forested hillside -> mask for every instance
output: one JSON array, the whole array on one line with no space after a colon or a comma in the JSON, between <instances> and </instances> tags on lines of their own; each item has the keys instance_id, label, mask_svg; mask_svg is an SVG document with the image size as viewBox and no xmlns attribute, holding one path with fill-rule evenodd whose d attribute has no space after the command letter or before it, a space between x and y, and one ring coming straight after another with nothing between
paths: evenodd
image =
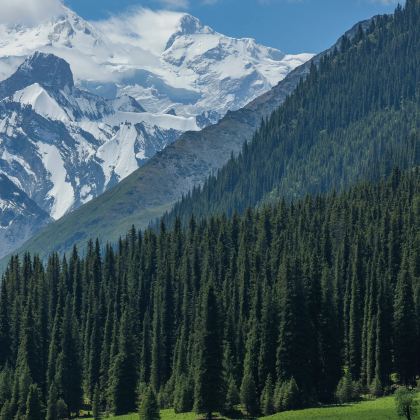
<instances>
[{"instance_id":1,"label":"forested hillside","mask_svg":"<svg viewBox=\"0 0 420 420\"><path fill-rule=\"evenodd\" d=\"M390 393L399 385L414 386L420 372L420 0L407 0L405 8L398 7L394 15L376 18L365 32L361 27L355 39L343 38L340 48L323 58L320 64L274 114L264 122L251 143L201 189L194 190L155 228L131 231L115 246L91 240L84 254L76 249L69 255L52 254L46 262L34 254L11 258L0 286L0 420L63 419L85 408L118 415L136 410L139 402L152 401L156 393L160 407L173 407L178 412L196 411L211 418L211 413L260 415L329 403L354 401L364 394L378 396ZM116 201L115 208L124 210L124 201Z\"/></svg>"},{"instance_id":2,"label":"forested hillside","mask_svg":"<svg viewBox=\"0 0 420 420\"><path fill-rule=\"evenodd\" d=\"M393 167L408 168L420 163L420 0L408 0L404 9L399 6L394 15L377 17L366 31L359 28L359 34L351 40L344 36L340 48L322 59L319 68L313 66L309 76L271 117L264 122L251 143L245 145L239 158L234 158L201 188L196 188L178 204L166 219L173 224L178 215L185 224L193 213L196 217L224 213L231 215L236 211L242 212L247 208L276 197L291 199L301 197L308 193L317 193L334 189L340 190L361 180L377 180L382 176L389 175Z\"/></svg>"},{"instance_id":3,"label":"forested hillside","mask_svg":"<svg viewBox=\"0 0 420 420\"><path fill-rule=\"evenodd\" d=\"M189 132L157 154L143 166L116 186L80 208L46 227L18 250L20 256L28 251L37 253L44 259L53 251L69 253L75 243L86 244L89 238L98 237L105 241L116 242L120 234L129 230L133 223L140 229L147 228L151 222L160 217L196 185L202 185L210 174L214 173L228 162L232 154L236 156L241 150L244 143L250 141L264 118L268 117L274 110L278 108L295 89L299 82L309 74L311 63L318 65L322 57L332 51L341 43L339 39L336 44L288 74L278 85L243 108L226 114L217 124L209 126L198 132ZM351 39L356 36L360 25L366 29L369 25L369 21L362 21L344 34ZM3 272L9 257L0 260L0 272ZM80 250L85 251L84 245Z\"/></svg>"},{"instance_id":4,"label":"forested hillside","mask_svg":"<svg viewBox=\"0 0 420 420\"><path fill-rule=\"evenodd\" d=\"M162 226L159 233L149 230L139 234L133 229L115 250L109 246L101 253L100 244L90 242L86 258L81 258L75 249L69 260L52 255L45 267L37 257L13 258L3 279L0 296L0 393L1 419L23 419L32 410L40 410L45 403L48 414L59 408L76 413L85 401L95 400L102 410L118 414L135 410L139 394L141 399L148 384L157 392L161 407L174 407L179 412L195 409L199 413L232 410L239 401L253 415L335 401L337 388L340 400L354 399L361 391L379 395L389 391L392 383L413 384L420 371L420 169L414 169L406 173L395 170L389 179L377 185L363 184L339 195L310 197L292 204L283 202L241 216L214 218L199 223L192 220L184 231L178 221L171 231Z\"/></svg>"}]
</instances>

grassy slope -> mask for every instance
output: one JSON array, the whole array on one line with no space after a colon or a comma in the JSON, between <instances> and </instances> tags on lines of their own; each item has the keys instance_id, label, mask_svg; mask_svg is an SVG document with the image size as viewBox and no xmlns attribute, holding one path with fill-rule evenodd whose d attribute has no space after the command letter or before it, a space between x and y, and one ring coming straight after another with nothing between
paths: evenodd
<instances>
[{"instance_id":1,"label":"grassy slope","mask_svg":"<svg viewBox=\"0 0 420 420\"><path fill-rule=\"evenodd\" d=\"M305 420L310 419L329 420L397 420L398 418L395 412L394 397L385 397L380 399L343 406L320 408L286 412L263 418L269 420ZM162 410L161 415L161 420L194 420L198 418L194 413L189 413L176 415L173 410ZM130 415L115 417L110 417L109 420L139 420L138 414L132 414ZM419 414L412 419L420 419Z\"/></svg>"}]
</instances>

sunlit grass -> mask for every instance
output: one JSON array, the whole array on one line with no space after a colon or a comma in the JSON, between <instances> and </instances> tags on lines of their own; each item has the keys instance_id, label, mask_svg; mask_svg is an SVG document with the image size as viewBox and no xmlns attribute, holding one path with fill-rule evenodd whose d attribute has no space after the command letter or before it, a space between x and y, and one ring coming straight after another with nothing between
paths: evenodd
<instances>
[{"instance_id":1,"label":"sunlit grass","mask_svg":"<svg viewBox=\"0 0 420 420\"><path fill-rule=\"evenodd\" d=\"M400 418L396 415L394 397L385 397L379 399L341 406L335 406L285 412L276 414L268 417L264 417L265 420L310 420L314 419L323 420L396 420ZM195 420L199 417L194 413L175 414L174 410L161 410L161 420ZM109 420L140 420L138 414L131 414L127 415L114 417L108 417ZM417 415L414 419L420 420L420 415Z\"/></svg>"}]
</instances>

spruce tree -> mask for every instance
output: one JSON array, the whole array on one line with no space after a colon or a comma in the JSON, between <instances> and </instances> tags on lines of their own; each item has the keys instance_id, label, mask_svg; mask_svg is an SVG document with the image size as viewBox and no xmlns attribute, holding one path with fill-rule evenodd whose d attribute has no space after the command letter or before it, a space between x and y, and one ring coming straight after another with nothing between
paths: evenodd
<instances>
[{"instance_id":1,"label":"spruce tree","mask_svg":"<svg viewBox=\"0 0 420 420\"><path fill-rule=\"evenodd\" d=\"M259 409L258 398L255 381L252 372L248 371L249 372L245 373L242 381L240 392L241 399L241 403L243 404L245 409L248 414L254 416L258 413Z\"/></svg>"},{"instance_id":2,"label":"spruce tree","mask_svg":"<svg viewBox=\"0 0 420 420\"><path fill-rule=\"evenodd\" d=\"M94 420L101 420L101 410L100 393L99 388L97 385L94 392L94 396L92 404L92 412Z\"/></svg>"},{"instance_id":3,"label":"spruce tree","mask_svg":"<svg viewBox=\"0 0 420 420\"><path fill-rule=\"evenodd\" d=\"M55 384L57 385L60 394L68 406L70 413L77 413L81 407L82 401L82 375L80 363L80 359L78 341L77 321L73 317L73 313L70 296L68 296L64 310L64 316L61 328L61 351L56 362Z\"/></svg>"},{"instance_id":4,"label":"spruce tree","mask_svg":"<svg viewBox=\"0 0 420 420\"><path fill-rule=\"evenodd\" d=\"M7 289L3 283L0 287L1 288L0 293L0 369L2 369L9 360L11 356L11 345L12 345L10 333L10 323L8 303Z\"/></svg>"},{"instance_id":5,"label":"spruce tree","mask_svg":"<svg viewBox=\"0 0 420 420\"><path fill-rule=\"evenodd\" d=\"M272 380L271 375L269 375L265 384L265 386L261 395L261 404L260 402L261 412L266 416L268 416L274 413L274 385Z\"/></svg>"},{"instance_id":6,"label":"spruce tree","mask_svg":"<svg viewBox=\"0 0 420 420\"><path fill-rule=\"evenodd\" d=\"M121 322L118 349L118 353L114 359L113 365L110 374L110 386L109 390L111 401L112 412L116 415L118 415L134 411L135 407L138 375L137 374L137 361L135 355L135 348L133 342L131 316L127 309L123 315Z\"/></svg>"},{"instance_id":7,"label":"spruce tree","mask_svg":"<svg viewBox=\"0 0 420 420\"><path fill-rule=\"evenodd\" d=\"M57 405L58 397L57 389L54 383L52 383L50 388L49 390L47 404L47 409L46 420L57 420L58 418L58 409Z\"/></svg>"},{"instance_id":8,"label":"spruce tree","mask_svg":"<svg viewBox=\"0 0 420 420\"><path fill-rule=\"evenodd\" d=\"M224 403L225 391L223 370L222 325L220 321L220 312L214 288L210 285L206 289L203 296L201 310L201 320L197 334L198 340L196 349L197 353L194 393L194 410L198 413L205 413L208 419L212 417L212 413L223 409Z\"/></svg>"},{"instance_id":9,"label":"spruce tree","mask_svg":"<svg viewBox=\"0 0 420 420\"><path fill-rule=\"evenodd\" d=\"M299 282L299 263L296 259L292 261L289 257L285 257L279 272L280 304L281 311L280 320L280 331L278 340L277 355L277 378L282 382L288 381L293 377L301 384L305 383L305 378L308 365L308 351L305 340L305 333L307 326L305 322L305 304L302 292L302 288Z\"/></svg>"},{"instance_id":10,"label":"spruce tree","mask_svg":"<svg viewBox=\"0 0 420 420\"><path fill-rule=\"evenodd\" d=\"M395 291L394 306L394 351L395 367L401 383L405 385L411 385L415 383L416 366L417 358L416 352L417 336L417 329L413 296L413 292L411 280L407 265L407 258L404 256Z\"/></svg>"},{"instance_id":11,"label":"spruce tree","mask_svg":"<svg viewBox=\"0 0 420 420\"><path fill-rule=\"evenodd\" d=\"M361 372L361 332L362 296L361 285L363 277L362 245L360 239L358 239L355 246L352 265L351 291L350 298L349 321L348 346L347 351L348 363L351 375L354 380L359 380Z\"/></svg>"},{"instance_id":12,"label":"spruce tree","mask_svg":"<svg viewBox=\"0 0 420 420\"><path fill-rule=\"evenodd\" d=\"M41 391L36 384L32 384L29 389L28 399L26 405L26 415L25 420L40 420L43 418L44 414L42 403L42 396Z\"/></svg>"},{"instance_id":13,"label":"spruce tree","mask_svg":"<svg viewBox=\"0 0 420 420\"><path fill-rule=\"evenodd\" d=\"M139 420L160 420L160 413L157 401L156 396L152 388L149 386L142 400L139 410Z\"/></svg>"}]
</instances>

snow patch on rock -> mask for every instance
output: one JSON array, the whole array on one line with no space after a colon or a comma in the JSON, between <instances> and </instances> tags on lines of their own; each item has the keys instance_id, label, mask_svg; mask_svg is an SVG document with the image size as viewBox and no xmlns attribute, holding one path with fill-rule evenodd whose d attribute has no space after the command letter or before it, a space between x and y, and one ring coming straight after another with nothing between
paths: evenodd
<instances>
[{"instance_id":1,"label":"snow patch on rock","mask_svg":"<svg viewBox=\"0 0 420 420\"><path fill-rule=\"evenodd\" d=\"M38 143L37 146L42 160L46 169L50 175L50 180L53 185L47 196L53 199L53 203L51 211L51 215L56 221L63 216L73 204L75 199L73 188L67 177L67 172L65 168L64 162L59 151L56 146L43 143Z\"/></svg>"}]
</instances>

